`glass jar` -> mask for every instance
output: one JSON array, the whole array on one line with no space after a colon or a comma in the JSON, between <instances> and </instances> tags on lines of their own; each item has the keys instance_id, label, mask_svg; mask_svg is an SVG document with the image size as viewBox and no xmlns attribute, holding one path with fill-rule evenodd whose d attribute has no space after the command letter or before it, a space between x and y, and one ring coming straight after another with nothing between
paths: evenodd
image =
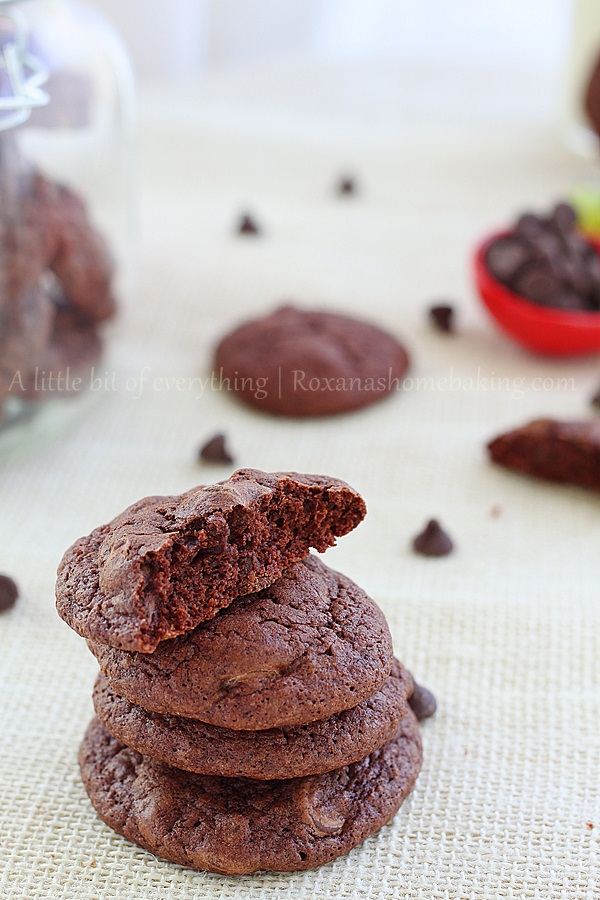
<instances>
[{"instance_id":1,"label":"glass jar","mask_svg":"<svg viewBox=\"0 0 600 900\"><path fill-rule=\"evenodd\" d=\"M127 52L111 28L96 12L69 0L0 0L0 441L9 426L28 418L50 401L84 393L102 354L105 325L116 315L120 296L128 279L132 232L134 88Z\"/></svg>"}]
</instances>

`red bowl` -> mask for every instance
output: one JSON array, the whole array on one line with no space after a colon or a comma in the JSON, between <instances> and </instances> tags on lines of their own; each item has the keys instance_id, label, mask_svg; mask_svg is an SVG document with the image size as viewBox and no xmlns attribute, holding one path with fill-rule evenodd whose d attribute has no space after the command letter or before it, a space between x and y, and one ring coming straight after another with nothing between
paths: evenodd
<instances>
[{"instance_id":1,"label":"red bowl","mask_svg":"<svg viewBox=\"0 0 600 900\"><path fill-rule=\"evenodd\" d=\"M506 231L487 238L476 250L474 261L474 274L476 285L483 303L501 328L520 344L538 353L555 356L581 355L600 351L600 312L566 311L541 306L515 293L492 276L486 265L485 256L490 244L499 237L506 236ZM590 241L599 254L600 242Z\"/></svg>"}]
</instances>

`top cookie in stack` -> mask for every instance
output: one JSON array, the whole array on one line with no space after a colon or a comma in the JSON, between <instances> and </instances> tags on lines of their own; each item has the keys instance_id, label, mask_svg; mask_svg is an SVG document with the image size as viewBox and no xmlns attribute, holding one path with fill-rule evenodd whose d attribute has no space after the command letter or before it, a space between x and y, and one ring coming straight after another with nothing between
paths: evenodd
<instances>
[{"instance_id":1,"label":"top cookie in stack","mask_svg":"<svg viewBox=\"0 0 600 900\"><path fill-rule=\"evenodd\" d=\"M240 596L261 590L279 578L287 567L305 558L311 548L324 552L336 539L354 529L367 513L361 496L341 480L293 473L271 474L245 468L219 484L194 489L179 496L145 498L127 509L111 523L80 539L67 551L59 567L56 592L58 613L79 635L124 650L152 653L161 641L189 632Z\"/></svg>"},{"instance_id":2,"label":"top cookie in stack","mask_svg":"<svg viewBox=\"0 0 600 900\"><path fill-rule=\"evenodd\" d=\"M412 677L393 656L391 636L382 612L358 586L308 553L311 546L323 550L361 521L366 509L359 495L343 482L325 477L241 470L225 482L176 497L146 499L69 549L60 567L57 591L59 611L87 640L102 669L93 695L97 715L80 746L80 766L85 787L98 814L114 830L159 856L193 868L235 875L265 869L290 871L315 867L348 851L392 818L416 780L422 760L417 722L411 707Z\"/></svg>"}]
</instances>

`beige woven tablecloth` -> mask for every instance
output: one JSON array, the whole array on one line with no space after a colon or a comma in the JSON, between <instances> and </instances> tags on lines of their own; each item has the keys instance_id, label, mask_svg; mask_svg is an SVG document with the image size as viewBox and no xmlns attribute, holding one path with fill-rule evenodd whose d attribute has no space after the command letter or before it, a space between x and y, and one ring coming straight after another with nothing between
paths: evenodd
<instances>
[{"instance_id":1,"label":"beige woven tablecloth","mask_svg":"<svg viewBox=\"0 0 600 900\"><path fill-rule=\"evenodd\" d=\"M548 84L528 73L432 72L365 64L329 69L291 64L262 71L223 75L172 96L164 89L143 96L141 143L142 230L138 284L114 333L107 369L112 390L98 390L65 434L21 455L11 454L0 467L0 569L16 576L23 592L16 609L0 618L0 897L5 898L301 898L588 898L600 898L600 681L599 498L577 490L533 483L489 466L483 446L494 433L535 416L587 417L600 374L598 359L556 362L528 357L498 334L478 306L469 276L469 253L476 239L526 206L543 210L577 184L598 179L597 165L568 155L552 122ZM423 726L425 762L415 790L391 824L346 857L311 873L230 878L188 871L158 860L112 833L96 816L82 788L76 762L78 744L89 719L96 664L84 645L54 614L54 572L69 543L148 493L171 493L227 476L228 468L207 469L195 463L196 446L217 431L227 431L238 465L333 474L361 490L370 510L366 521L327 555L327 562L345 572L374 596L389 618L398 656L438 695L439 714ZM277 421L244 409L217 391L176 385L172 378L206 375L213 343L232 323L286 298L370 316L404 338L413 355L413 382L389 400L353 416L312 422ZM457 542L453 556L433 561L410 554L410 539L430 516L438 516ZM431 331L424 312L430 301L448 299L458 306L459 333L452 338ZM232 232L239 212L249 208L264 227L264 237L241 239ZM355 175L361 191L349 199L336 196L332 187L344 172Z\"/></svg>"}]
</instances>

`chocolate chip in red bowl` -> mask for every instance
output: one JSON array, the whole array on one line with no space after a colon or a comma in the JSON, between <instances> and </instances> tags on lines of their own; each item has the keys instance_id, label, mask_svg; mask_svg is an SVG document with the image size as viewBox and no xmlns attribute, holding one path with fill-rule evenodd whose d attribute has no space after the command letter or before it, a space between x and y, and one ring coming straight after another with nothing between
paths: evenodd
<instances>
[{"instance_id":1,"label":"chocolate chip in red bowl","mask_svg":"<svg viewBox=\"0 0 600 900\"><path fill-rule=\"evenodd\" d=\"M475 252L474 269L475 283L483 302L500 327L515 340L531 350L549 355L575 355L600 351L600 245L589 240L578 230L575 211L569 204L559 203L546 218L527 213L521 216L512 230L493 235L481 243Z\"/></svg>"},{"instance_id":2,"label":"chocolate chip in red bowl","mask_svg":"<svg viewBox=\"0 0 600 900\"><path fill-rule=\"evenodd\" d=\"M13 607L18 599L19 593L18 586L12 578L4 574L0 574L0 613L7 611Z\"/></svg>"}]
</instances>

